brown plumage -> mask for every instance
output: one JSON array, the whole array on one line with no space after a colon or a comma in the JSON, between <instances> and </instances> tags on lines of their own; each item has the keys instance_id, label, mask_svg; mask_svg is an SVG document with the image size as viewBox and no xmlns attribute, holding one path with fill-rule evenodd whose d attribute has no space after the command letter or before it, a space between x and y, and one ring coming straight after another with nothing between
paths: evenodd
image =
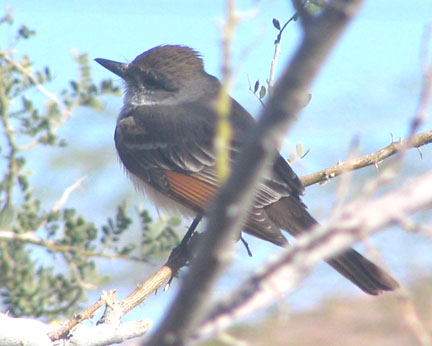
<instances>
[{"instance_id":1,"label":"brown plumage","mask_svg":"<svg viewBox=\"0 0 432 346\"><path fill-rule=\"evenodd\" d=\"M130 65L97 58L100 64L124 79L126 88L123 108L119 116L115 133L115 143L121 161L136 182L143 187L160 207L167 208L174 207L185 213L203 215L209 202L219 186L215 170L215 158L214 143L216 124L218 117L214 106L221 86L218 80L204 71L201 58L191 48L180 46L159 46L141 54ZM272 170L259 185L254 204L244 227L244 232L280 246L286 245L287 241L280 230L286 231L295 236L310 229L316 222L300 199L304 189L299 179L286 161L275 150L275 159ZM374 295L397 288L397 282L377 266L354 250L350 249L327 261L331 266L365 292ZM254 118L239 104L231 98L230 119L233 135L230 145L231 162L234 162L247 132L254 124Z\"/></svg>"}]
</instances>

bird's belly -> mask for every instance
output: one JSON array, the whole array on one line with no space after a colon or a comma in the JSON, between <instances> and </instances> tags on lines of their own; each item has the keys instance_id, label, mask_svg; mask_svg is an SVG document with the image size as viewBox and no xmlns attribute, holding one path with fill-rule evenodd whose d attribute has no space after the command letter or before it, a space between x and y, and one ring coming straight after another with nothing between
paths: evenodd
<instances>
[{"instance_id":1,"label":"bird's belly","mask_svg":"<svg viewBox=\"0 0 432 346\"><path fill-rule=\"evenodd\" d=\"M130 177L134 184L137 190L142 191L146 197L148 199L152 202L155 207L159 210L165 211L173 213L177 213L187 217L196 217L196 212L184 206L178 202L170 198L158 191L150 185L142 180L138 177L132 173L128 172Z\"/></svg>"}]
</instances>

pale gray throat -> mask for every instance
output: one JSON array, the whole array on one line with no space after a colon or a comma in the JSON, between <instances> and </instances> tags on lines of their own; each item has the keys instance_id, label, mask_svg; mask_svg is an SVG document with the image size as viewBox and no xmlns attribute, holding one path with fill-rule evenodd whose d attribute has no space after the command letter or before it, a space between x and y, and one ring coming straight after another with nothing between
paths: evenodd
<instances>
[{"instance_id":1,"label":"pale gray throat","mask_svg":"<svg viewBox=\"0 0 432 346\"><path fill-rule=\"evenodd\" d=\"M157 105L166 106L172 106L196 101L206 93L206 88L202 88L202 83L191 84L192 86L185 85L177 91L157 90L150 90L132 83L126 81L125 86L125 92L123 100L123 107L120 115L124 114L135 108L143 106L153 106Z\"/></svg>"},{"instance_id":2,"label":"pale gray throat","mask_svg":"<svg viewBox=\"0 0 432 346\"><path fill-rule=\"evenodd\" d=\"M178 104L181 100L178 92L173 92L162 90L155 90L155 91L146 89L140 86L131 85L126 81L126 91L123 100L125 106L136 107L152 105L171 105Z\"/></svg>"}]
</instances>

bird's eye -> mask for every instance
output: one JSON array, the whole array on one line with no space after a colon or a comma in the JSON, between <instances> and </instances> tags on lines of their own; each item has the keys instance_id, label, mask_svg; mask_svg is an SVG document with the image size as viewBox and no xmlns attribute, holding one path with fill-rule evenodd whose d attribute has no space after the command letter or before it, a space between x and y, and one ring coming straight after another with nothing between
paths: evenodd
<instances>
[{"instance_id":1,"label":"bird's eye","mask_svg":"<svg viewBox=\"0 0 432 346\"><path fill-rule=\"evenodd\" d=\"M160 81L159 81L151 75L146 75L145 77L144 75L143 81L142 79L143 84L151 88L161 88Z\"/></svg>"},{"instance_id":2,"label":"bird's eye","mask_svg":"<svg viewBox=\"0 0 432 346\"><path fill-rule=\"evenodd\" d=\"M140 75L139 79L139 83L140 83L146 88L154 90L172 91L176 91L178 88L178 86L172 83L171 80L162 74L160 74L156 75L150 72L148 72Z\"/></svg>"}]
</instances>

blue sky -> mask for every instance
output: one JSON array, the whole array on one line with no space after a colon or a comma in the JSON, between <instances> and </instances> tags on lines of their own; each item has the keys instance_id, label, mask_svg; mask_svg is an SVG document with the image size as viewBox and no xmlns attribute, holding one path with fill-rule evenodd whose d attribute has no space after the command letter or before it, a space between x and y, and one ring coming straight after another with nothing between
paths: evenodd
<instances>
[{"instance_id":1,"label":"blue sky","mask_svg":"<svg viewBox=\"0 0 432 346\"><path fill-rule=\"evenodd\" d=\"M334 51L311 90L312 100L287 138L284 154L291 152L297 142L312 150L307 157L295 166L300 175L310 173L334 164L345 158L352 138L358 135L361 148L365 153L376 150L390 143L390 133L396 138L405 136L417 103L421 76L419 53L424 25L432 20L432 3L427 0L403 1L369 0ZM55 78L50 87L54 91L77 75L71 51L88 52L91 59L100 58L129 62L145 50L160 44L181 44L191 46L202 53L207 72L220 76L220 24L223 17L223 1L201 1L183 0L179 2L159 0L131 1L43 1L21 0L5 3L1 8L13 8L16 24L23 23L37 31L37 36L18 45L19 52L30 54L37 67L49 65ZM239 24L234 43L233 65L237 71L232 95L254 115L258 114L261 106L248 89L248 76L253 83L257 78L264 82L268 75L276 32L271 23L272 18L277 17L282 23L292 15L293 11L289 1L238 1L238 8L247 18ZM71 168L68 175L44 171L38 157L34 157L34 179L56 179L59 192L85 174L89 176L87 184L70 201L71 205L79 206L84 198L91 196L96 200L108 200L113 192L106 188L106 178L116 182L116 190L126 190L131 194L136 195L116 161L112 138L116 115L121 105L121 98L104 98L108 115L103 117L84 110L75 113L63 133L69 142L113 148L104 158L111 163L103 175L93 176L91 170ZM431 253L431 246L421 238L392 232L377 237L385 256L394 270L404 278L407 263L412 261L410 251ZM322 280L331 289L336 286L355 294L356 290L334 275L327 279L329 268L322 266L293 297L294 303L303 306L321 294ZM334 182L323 186L314 186L308 189L305 201L318 218L324 218L331 205L331 194L338 184ZM257 245L254 259L247 258L241 248L236 257L237 264L229 273L241 278L254 266L274 251L274 247ZM279 66L288 60L300 38L297 24L291 24L283 36ZM424 158L421 162L415 152L408 155L409 168L405 168L406 173L419 173L432 168L432 149L424 148ZM140 312L155 319L160 315L156 308L164 299L159 295ZM115 77L94 62L91 71L95 80ZM0 46L6 49L14 30L0 36ZM421 268L429 266L432 260L423 256L416 265ZM406 252L402 242L411 246L401 260L394 253ZM87 131L82 129L84 119L90 124ZM222 282L220 291L230 279L228 275ZM431 129L430 118L422 129ZM365 171L369 174L375 174L372 168ZM259 244L251 240L252 246Z\"/></svg>"},{"instance_id":2,"label":"blue sky","mask_svg":"<svg viewBox=\"0 0 432 346\"><path fill-rule=\"evenodd\" d=\"M182 1L182 6L173 5L173 1L124 1L120 3L115 1L93 2L79 1L58 3L53 1L37 2L24 0L8 6L15 8L16 22L24 22L38 31L37 37L21 44L19 50L31 53L36 66L50 65L59 85L63 85L76 73L71 54L72 49L81 52L88 52L91 58L102 57L120 61L129 61L142 52L158 44L183 44L191 46L201 52L205 60L208 72L219 76L220 43L218 27L223 17L223 1L208 1L199 6L192 0ZM432 6L428 1L417 0L408 3L404 1L393 1L390 7L387 1L367 1L359 17L350 28L311 90L313 98L299 126L305 126L313 138L326 138L314 132L323 126L316 126L324 113L326 118L343 125L334 130L333 136L344 138L347 134L346 128L356 125L353 129L360 134L371 131L376 123L362 121L374 110L378 115L371 118L377 121L385 121L389 132L399 135L406 133L400 130L403 125L388 107L396 104L403 92L413 92L410 96L416 95L420 73L418 55L423 27L430 17ZM240 22L236 35L233 64L238 73L232 94L255 115L261 106L248 90L248 79L265 81L268 75L269 65L273 52L273 43L276 32L271 25L271 19L276 16L281 22L293 13L289 1L239 1L238 7L249 19ZM298 28L294 23L286 31L282 43L280 65L288 59L298 39ZM411 114L417 98L411 96L402 106L398 104L397 110L406 112L408 118ZM107 71L95 64L92 72L96 80L109 77ZM304 128L293 131L291 142L304 142ZM384 143L374 136L372 140L378 144ZM383 105L381 110L376 109L378 104Z\"/></svg>"}]
</instances>

